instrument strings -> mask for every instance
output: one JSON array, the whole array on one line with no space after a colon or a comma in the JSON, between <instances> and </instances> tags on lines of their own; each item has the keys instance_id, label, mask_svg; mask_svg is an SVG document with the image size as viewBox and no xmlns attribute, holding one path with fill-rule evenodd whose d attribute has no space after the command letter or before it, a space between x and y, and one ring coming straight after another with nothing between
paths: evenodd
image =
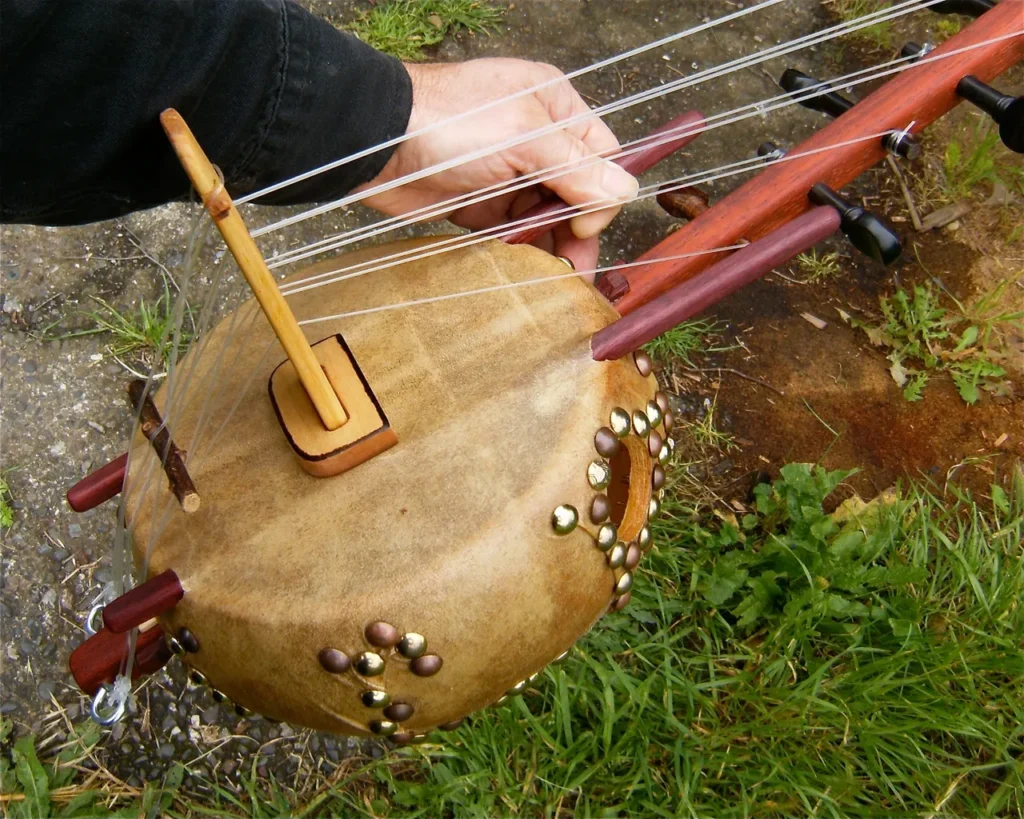
<instances>
[{"instance_id":1,"label":"instrument strings","mask_svg":"<svg viewBox=\"0 0 1024 819\"><path fill-rule=\"evenodd\" d=\"M302 292L391 267L395 264L414 261L481 243L490 239L507 237L523 229L552 225L572 215L591 213L609 206L606 201L593 199L574 206L564 206L543 215L525 218L471 233L449 237L434 244L429 250L409 249L386 256L304 277L281 285L281 291L286 297ZM648 199L660 193L692 185L704 184L755 170L778 161L789 161L809 153L818 153L821 149L809 152L791 153L785 157L773 159L753 157L640 188L633 202ZM708 124L696 127L693 132L703 132L794 105L830 92L829 87L821 90L810 90L791 95L784 94L706 119ZM838 86L851 87L905 70L914 57L901 57L883 64L839 77L831 82ZM1019 36L1024 32L1017 32L956 49L932 58L939 60L1004 39ZM888 131L857 138L854 142L884 137ZM679 137L676 133L662 137L662 141L670 141ZM728 117L722 121L713 123L717 116ZM728 115L742 111L747 112L734 116Z\"/></svg>"},{"instance_id":2,"label":"instrument strings","mask_svg":"<svg viewBox=\"0 0 1024 819\"><path fill-rule=\"evenodd\" d=\"M763 2L659 39L543 82L452 116L379 144L273 184L236 200L236 205L245 204L383 150L395 147L404 142L458 122L499 106L560 83L569 81L592 72L663 47L698 33L709 30L778 4L786 0L767 0Z\"/></svg>"},{"instance_id":3,"label":"instrument strings","mask_svg":"<svg viewBox=\"0 0 1024 819\"><path fill-rule=\"evenodd\" d=\"M927 7L942 0L904 0L895 6L871 13L813 34L730 61L720 66L644 91L513 137L503 142L473 151L392 180L317 206L260 228L250 231L254 238L364 200L371 197L513 147L582 122L632 107L709 79L715 79L779 56L829 40Z\"/></svg>"}]
</instances>

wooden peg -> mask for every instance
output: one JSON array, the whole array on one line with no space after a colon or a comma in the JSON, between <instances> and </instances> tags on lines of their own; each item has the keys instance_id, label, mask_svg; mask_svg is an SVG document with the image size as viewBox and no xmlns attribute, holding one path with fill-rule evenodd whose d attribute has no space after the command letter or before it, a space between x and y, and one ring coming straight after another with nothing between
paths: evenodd
<instances>
[{"instance_id":1,"label":"wooden peg","mask_svg":"<svg viewBox=\"0 0 1024 819\"><path fill-rule=\"evenodd\" d=\"M105 606L102 613L105 628L115 633L123 633L133 628L142 626L147 621L172 609L185 594L176 573L169 569L128 591Z\"/></svg>"},{"instance_id":2,"label":"wooden peg","mask_svg":"<svg viewBox=\"0 0 1024 819\"><path fill-rule=\"evenodd\" d=\"M161 113L161 123L182 165L203 201L296 371L300 381L327 430L336 430L348 420L348 416L280 291L261 254L227 192L221 177L205 154L181 115L172 108Z\"/></svg>"},{"instance_id":3,"label":"wooden peg","mask_svg":"<svg viewBox=\"0 0 1024 819\"><path fill-rule=\"evenodd\" d=\"M83 692L91 696L104 684L113 683L116 677L126 666L131 646L129 633L116 633L104 627L76 648L70 656L69 665L74 679ZM154 621L153 626L145 630L140 629L135 644L135 654L131 677L133 681L143 675L154 673L165 665L172 655L166 643L163 630Z\"/></svg>"},{"instance_id":4,"label":"wooden peg","mask_svg":"<svg viewBox=\"0 0 1024 819\"><path fill-rule=\"evenodd\" d=\"M86 476L69 489L66 496L70 507L76 512L85 512L116 496L122 489L127 468L127 452Z\"/></svg>"}]
</instances>

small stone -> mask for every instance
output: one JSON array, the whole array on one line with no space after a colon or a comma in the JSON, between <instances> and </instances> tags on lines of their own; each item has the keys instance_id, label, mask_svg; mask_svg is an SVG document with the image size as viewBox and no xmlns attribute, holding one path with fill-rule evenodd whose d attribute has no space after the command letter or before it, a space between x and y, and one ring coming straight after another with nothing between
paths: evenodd
<instances>
[{"instance_id":1,"label":"small stone","mask_svg":"<svg viewBox=\"0 0 1024 819\"><path fill-rule=\"evenodd\" d=\"M69 537L73 538L77 538L81 536L82 532L81 525L76 523L72 523L68 525L68 533Z\"/></svg>"},{"instance_id":2,"label":"small stone","mask_svg":"<svg viewBox=\"0 0 1024 819\"><path fill-rule=\"evenodd\" d=\"M66 443L63 441L59 441L49 448L50 455L54 457L61 457L66 451Z\"/></svg>"},{"instance_id":3,"label":"small stone","mask_svg":"<svg viewBox=\"0 0 1024 819\"><path fill-rule=\"evenodd\" d=\"M173 745L169 743L160 744L159 751L159 756L164 759L169 759L173 757L175 753L175 749Z\"/></svg>"},{"instance_id":4,"label":"small stone","mask_svg":"<svg viewBox=\"0 0 1024 819\"><path fill-rule=\"evenodd\" d=\"M35 362L31 360L27 360L22 364L24 372L29 373L35 373L37 369L37 366Z\"/></svg>"}]
</instances>

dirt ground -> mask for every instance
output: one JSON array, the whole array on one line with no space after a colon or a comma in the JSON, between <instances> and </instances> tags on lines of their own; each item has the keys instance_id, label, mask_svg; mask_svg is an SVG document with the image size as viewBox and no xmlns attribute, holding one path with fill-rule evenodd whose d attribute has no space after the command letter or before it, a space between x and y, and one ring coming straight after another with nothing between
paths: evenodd
<instances>
[{"instance_id":1,"label":"dirt ground","mask_svg":"<svg viewBox=\"0 0 1024 819\"><path fill-rule=\"evenodd\" d=\"M1 712L19 728L59 739L63 730L56 703L76 722L88 718L66 666L68 654L83 639L82 620L102 586L110 580L109 554L117 517L112 503L78 516L66 506L63 492L83 474L123 452L130 420L123 394L128 373L106 354L103 336L47 341L81 325L92 295L125 309L160 292L158 261L172 269L181 261L188 220L185 206L171 206L108 223L69 229L5 227L2 236L2 467L9 470L16 524L3 536L0 612L3 639ZM713 316L729 325L722 338L744 345L706 363L722 372L691 373L674 366L663 373L688 421L700 415L704 399L717 395L718 422L740 445L714 467L737 486L761 469L771 472L787 461L823 461L831 467L863 467L856 487L865 494L884 489L906 475L944 481L952 466L984 456L986 463L965 467L985 484L1024 452L1024 362L1018 357L1011 378L1014 395L965 407L950 382L935 378L920 403L907 403L890 377L884 353L870 347L863 332L843 324L835 308L862 315L878 311L878 296L903 283L938 280L961 300L981 295L1003 278L1022 275L1021 246L995 246L987 239L991 213L983 206L960 220L960 229L914 235L903 261L888 270L862 260L838 239L831 245L845 254L842 275L822 285L797 284L774 274L720 304ZM241 720L212 702L207 694L184 685L179 663L141 689L131 719L116 726L105 740L104 763L134 784L160 777L173 762L184 762L190 775L247 770L253 763L290 781L311 773L312 766L329 772L360 743L259 721ZM443 46L439 57L448 61L488 55L521 56L572 69L738 8L734 2L519 0L510 10L501 36L466 38ZM817 0L793 0L781 8L675 44L668 49L582 79L577 85L591 102L602 103L822 27L830 20ZM871 54L823 46L712 82L609 119L620 139L633 139L692 106L710 114L778 93L770 79L791 64L823 78L863 66ZM791 147L822 125L822 116L799 109L789 109L708 134L656 169L660 179L748 157L766 138ZM673 222L650 201L628 208L603 238L603 259L634 258L669 230ZM854 190L908 231L906 205L885 166L859 180ZM334 215L265 245L267 254L366 219L359 211ZM307 5L337 24L349 19L357 0L310 0ZM931 18L920 15L905 33L926 41ZM708 187L715 198L738 182L732 178ZM268 209L252 217L253 224L278 218L282 212ZM1006 90L1023 88L1019 71L1000 84ZM800 316L808 311L828 322L819 330ZM1021 310L1021 284L1007 290ZM379 756L386 748L368 742L367 751Z\"/></svg>"}]
</instances>

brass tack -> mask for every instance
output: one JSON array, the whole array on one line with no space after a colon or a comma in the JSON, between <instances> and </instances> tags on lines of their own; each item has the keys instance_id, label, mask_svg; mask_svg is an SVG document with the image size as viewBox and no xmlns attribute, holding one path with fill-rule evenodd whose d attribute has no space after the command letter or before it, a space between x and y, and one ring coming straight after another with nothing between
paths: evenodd
<instances>
[{"instance_id":1,"label":"brass tack","mask_svg":"<svg viewBox=\"0 0 1024 819\"><path fill-rule=\"evenodd\" d=\"M386 720L374 720L369 723L369 727L372 732L377 735L386 737L395 734L398 726L394 723Z\"/></svg>"},{"instance_id":2,"label":"brass tack","mask_svg":"<svg viewBox=\"0 0 1024 819\"><path fill-rule=\"evenodd\" d=\"M641 375L646 378L650 375L653 370L653 361L647 353L642 351L638 351L634 353L634 361L637 368Z\"/></svg>"},{"instance_id":3,"label":"brass tack","mask_svg":"<svg viewBox=\"0 0 1024 819\"><path fill-rule=\"evenodd\" d=\"M639 562L642 554L639 546L635 543L631 543L628 547L624 564L624 568L630 572L635 569Z\"/></svg>"},{"instance_id":4,"label":"brass tack","mask_svg":"<svg viewBox=\"0 0 1024 819\"><path fill-rule=\"evenodd\" d=\"M166 640L167 645L173 655L180 656L186 653L184 647L178 639L178 638L172 635L167 635Z\"/></svg>"},{"instance_id":5,"label":"brass tack","mask_svg":"<svg viewBox=\"0 0 1024 819\"><path fill-rule=\"evenodd\" d=\"M319 652L318 657L321 666L327 671L331 673L338 674L346 672L351 667L351 662L349 658L345 653L333 648L325 648Z\"/></svg>"},{"instance_id":6,"label":"brass tack","mask_svg":"<svg viewBox=\"0 0 1024 819\"><path fill-rule=\"evenodd\" d=\"M661 391L655 393L655 400L661 411L663 416L670 411L669 401L667 395Z\"/></svg>"},{"instance_id":7,"label":"brass tack","mask_svg":"<svg viewBox=\"0 0 1024 819\"><path fill-rule=\"evenodd\" d=\"M508 701L509 697L506 693L500 697L495 701L494 706L502 706Z\"/></svg>"},{"instance_id":8,"label":"brass tack","mask_svg":"<svg viewBox=\"0 0 1024 819\"><path fill-rule=\"evenodd\" d=\"M372 645L382 648L389 648L394 646L400 641L400 633L394 626L382 621L378 621L368 625L365 630L365 638Z\"/></svg>"},{"instance_id":9,"label":"brass tack","mask_svg":"<svg viewBox=\"0 0 1024 819\"><path fill-rule=\"evenodd\" d=\"M396 732L391 736L391 740L397 745L406 745L411 743L415 740L416 736L413 732Z\"/></svg>"},{"instance_id":10,"label":"brass tack","mask_svg":"<svg viewBox=\"0 0 1024 819\"><path fill-rule=\"evenodd\" d=\"M663 413L663 423L666 433L670 433L673 427L674 423L674 417L671 411L667 411Z\"/></svg>"},{"instance_id":11,"label":"brass tack","mask_svg":"<svg viewBox=\"0 0 1024 819\"><path fill-rule=\"evenodd\" d=\"M599 528L596 539L598 547L603 551L606 551L613 547L617 539L617 527L611 523L605 523Z\"/></svg>"},{"instance_id":12,"label":"brass tack","mask_svg":"<svg viewBox=\"0 0 1024 819\"><path fill-rule=\"evenodd\" d=\"M631 422L629 412L617 406L610 414L610 426L616 436L621 439L629 434L631 427Z\"/></svg>"},{"instance_id":13,"label":"brass tack","mask_svg":"<svg viewBox=\"0 0 1024 819\"><path fill-rule=\"evenodd\" d=\"M618 596L620 596L630 592L633 582L633 577L631 573L627 572L620 576L614 587L614 593Z\"/></svg>"},{"instance_id":14,"label":"brass tack","mask_svg":"<svg viewBox=\"0 0 1024 819\"><path fill-rule=\"evenodd\" d=\"M444 731L451 731L456 729L464 722L464 718L459 718L454 720L444 723L438 726L439 730Z\"/></svg>"},{"instance_id":15,"label":"brass tack","mask_svg":"<svg viewBox=\"0 0 1024 819\"><path fill-rule=\"evenodd\" d=\"M615 433L608 427L602 427L596 432L594 441L595 448L600 455L606 458L611 458L617 451L619 447L619 440Z\"/></svg>"},{"instance_id":16,"label":"brass tack","mask_svg":"<svg viewBox=\"0 0 1024 819\"><path fill-rule=\"evenodd\" d=\"M664 467L657 463L652 470L652 488L657 491L663 487L666 479L666 475Z\"/></svg>"},{"instance_id":17,"label":"brass tack","mask_svg":"<svg viewBox=\"0 0 1024 819\"><path fill-rule=\"evenodd\" d=\"M219 703L223 703L228 701L228 697L222 692L215 688L211 688L210 692L212 697L215 702Z\"/></svg>"},{"instance_id":18,"label":"brass tack","mask_svg":"<svg viewBox=\"0 0 1024 819\"><path fill-rule=\"evenodd\" d=\"M384 708L390 704L391 699L390 695L386 692L378 690L369 689L362 692L360 698L364 706L371 708Z\"/></svg>"},{"instance_id":19,"label":"brass tack","mask_svg":"<svg viewBox=\"0 0 1024 819\"><path fill-rule=\"evenodd\" d=\"M668 437L665 442L669 450L670 455L674 455L676 443L672 437Z\"/></svg>"},{"instance_id":20,"label":"brass tack","mask_svg":"<svg viewBox=\"0 0 1024 819\"><path fill-rule=\"evenodd\" d=\"M564 661L569 655L571 651L571 647L556 657L552 662L554 664L560 663Z\"/></svg>"},{"instance_id":21,"label":"brass tack","mask_svg":"<svg viewBox=\"0 0 1024 819\"><path fill-rule=\"evenodd\" d=\"M617 543L608 553L607 557L607 561L610 568L616 569L624 565L627 551L625 544L621 543Z\"/></svg>"},{"instance_id":22,"label":"brass tack","mask_svg":"<svg viewBox=\"0 0 1024 819\"><path fill-rule=\"evenodd\" d=\"M356 656L354 665L357 672L361 675L367 677L377 676L383 673L385 669L385 664L383 658L378 654L371 652L364 652Z\"/></svg>"},{"instance_id":23,"label":"brass tack","mask_svg":"<svg viewBox=\"0 0 1024 819\"><path fill-rule=\"evenodd\" d=\"M648 447L650 455L655 459L659 454L662 446L664 442L661 435L656 429L651 429L648 439Z\"/></svg>"},{"instance_id":24,"label":"brass tack","mask_svg":"<svg viewBox=\"0 0 1024 819\"><path fill-rule=\"evenodd\" d=\"M671 452L667 443L662 445L662 446L658 454L658 460L660 464L667 465L671 458Z\"/></svg>"},{"instance_id":25,"label":"brass tack","mask_svg":"<svg viewBox=\"0 0 1024 819\"><path fill-rule=\"evenodd\" d=\"M423 677L429 677L439 672L443 664L443 660L440 656L433 654L427 654L412 661L410 668L415 675Z\"/></svg>"},{"instance_id":26,"label":"brass tack","mask_svg":"<svg viewBox=\"0 0 1024 819\"><path fill-rule=\"evenodd\" d=\"M183 627L178 632L177 638L184 651L191 653L197 653L200 649L199 642L193 633L188 629Z\"/></svg>"},{"instance_id":27,"label":"brass tack","mask_svg":"<svg viewBox=\"0 0 1024 819\"><path fill-rule=\"evenodd\" d=\"M647 551L652 542L651 533L649 527L645 525L640 531L637 538L637 542L642 551Z\"/></svg>"},{"instance_id":28,"label":"brass tack","mask_svg":"<svg viewBox=\"0 0 1024 819\"><path fill-rule=\"evenodd\" d=\"M627 593L615 599L612 605L612 609L615 611L619 611L625 607L629 602L631 598L631 592L627 592Z\"/></svg>"},{"instance_id":29,"label":"brass tack","mask_svg":"<svg viewBox=\"0 0 1024 819\"><path fill-rule=\"evenodd\" d=\"M207 684L207 679L203 673L194 669L189 672L189 680L193 685L202 686Z\"/></svg>"},{"instance_id":30,"label":"brass tack","mask_svg":"<svg viewBox=\"0 0 1024 819\"><path fill-rule=\"evenodd\" d=\"M410 718L414 712L413 706L407 703L401 702L396 702L387 706L384 710L384 715L390 720L397 722L401 722Z\"/></svg>"},{"instance_id":31,"label":"brass tack","mask_svg":"<svg viewBox=\"0 0 1024 819\"><path fill-rule=\"evenodd\" d=\"M521 681L512 686L506 693L509 696L514 696L521 695L527 686L527 680L521 680Z\"/></svg>"},{"instance_id":32,"label":"brass tack","mask_svg":"<svg viewBox=\"0 0 1024 819\"><path fill-rule=\"evenodd\" d=\"M612 478L610 465L606 461L600 460L595 460L588 466L587 473L588 481L591 487L597 490L604 490L609 484Z\"/></svg>"},{"instance_id":33,"label":"brass tack","mask_svg":"<svg viewBox=\"0 0 1024 819\"><path fill-rule=\"evenodd\" d=\"M554 531L560 535L565 535L570 533L577 527L579 520L578 511L573 505L563 504L554 509L551 520Z\"/></svg>"},{"instance_id":34,"label":"brass tack","mask_svg":"<svg viewBox=\"0 0 1024 819\"><path fill-rule=\"evenodd\" d=\"M566 265L571 269L575 271L576 269L575 265L572 260L567 257L563 256L556 256L557 259L562 262Z\"/></svg>"},{"instance_id":35,"label":"brass tack","mask_svg":"<svg viewBox=\"0 0 1024 819\"><path fill-rule=\"evenodd\" d=\"M639 410L632 414L632 426L636 434L642 438L646 438L650 431L650 424L646 414Z\"/></svg>"},{"instance_id":36,"label":"brass tack","mask_svg":"<svg viewBox=\"0 0 1024 819\"><path fill-rule=\"evenodd\" d=\"M421 656L425 653L427 643L425 637L419 633L409 632L403 635L397 646L399 653L404 657L411 659L415 659Z\"/></svg>"},{"instance_id":37,"label":"brass tack","mask_svg":"<svg viewBox=\"0 0 1024 819\"><path fill-rule=\"evenodd\" d=\"M603 494L596 495L591 503L590 514L590 518L593 523L598 524L607 520L610 514L610 503L608 497Z\"/></svg>"},{"instance_id":38,"label":"brass tack","mask_svg":"<svg viewBox=\"0 0 1024 819\"><path fill-rule=\"evenodd\" d=\"M234 708L235 712L239 717L248 718L253 716L253 712L249 709L244 706L236 703Z\"/></svg>"},{"instance_id":39,"label":"brass tack","mask_svg":"<svg viewBox=\"0 0 1024 819\"><path fill-rule=\"evenodd\" d=\"M659 404L655 401L648 401L646 408L646 413L653 427L657 427L662 422L662 412Z\"/></svg>"},{"instance_id":40,"label":"brass tack","mask_svg":"<svg viewBox=\"0 0 1024 819\"><path fill-rule=\"evenodd\" d=\"M648 510L648 519L654 519L660 513L660 503L656 497L651 497Z\"/></svg>"}]
</instances>

